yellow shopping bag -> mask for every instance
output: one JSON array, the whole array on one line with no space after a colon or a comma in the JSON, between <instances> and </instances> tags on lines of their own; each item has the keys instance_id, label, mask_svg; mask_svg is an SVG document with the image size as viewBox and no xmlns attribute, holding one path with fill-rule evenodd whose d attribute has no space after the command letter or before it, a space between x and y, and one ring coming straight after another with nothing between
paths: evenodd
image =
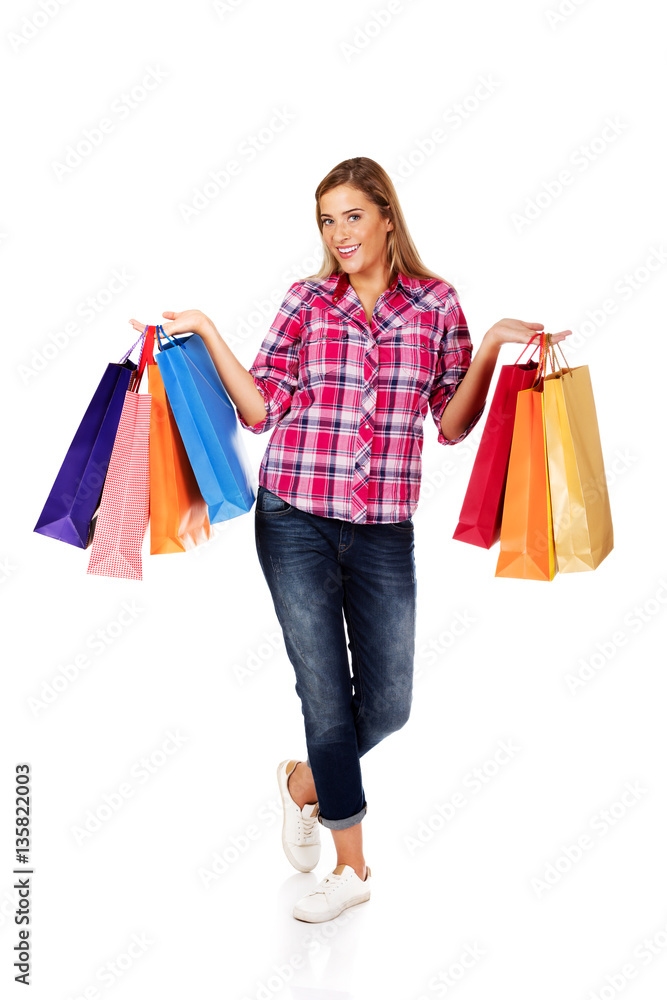
<instances>
[{"instance_id":1,"label":"yellow shopping bag","mask_svg":"<svg viewBox=\"0 0 667 1000\"><path fill-rule=\"evenodd\" d=\"M613 527L596 410L588 366L569 368L563 354L566 367L557 370L553 350L551 346L553 372L545 377L543 385L546 437L554 539L558 571L562 573L594 570L613 549Z\"/></svg>"}]
</instances>

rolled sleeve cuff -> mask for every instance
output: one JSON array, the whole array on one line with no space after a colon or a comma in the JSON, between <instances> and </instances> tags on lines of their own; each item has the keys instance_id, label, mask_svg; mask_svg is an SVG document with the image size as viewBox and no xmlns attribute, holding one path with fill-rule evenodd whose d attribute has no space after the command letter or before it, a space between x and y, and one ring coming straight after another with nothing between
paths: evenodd
<instances>
[{"instance_id":1,"label":"rolled sleeve cuff","mask_svg":"<svg viewBox=\"0 0 667 1000\"><path fill-rule=\"evenodd\" d=\"M241 426L250 431L257 434L261 433L267 429L267 424L270 415L271 397L265 385L257 376L253 376L254 381L257 388L262 395L266 409L266 413L263 419L259 422L253 425L248 424L237 408L236 412Z\"/></svg>"},{"instance_id":2,"label":"rolled sleeve cuff","mask_svg":"<svg viewBox=\"0 0 667 1000\"><path fill-rule=\"evenodd\" d=\"M445 445L454 445L464 440L474 428L479 421L486 407L485 402L462 434L455 439L447 439L442 433L440 423L444 409L435 421L438 432L437 439L438 443Z\"/></svg>"}]
</instances>

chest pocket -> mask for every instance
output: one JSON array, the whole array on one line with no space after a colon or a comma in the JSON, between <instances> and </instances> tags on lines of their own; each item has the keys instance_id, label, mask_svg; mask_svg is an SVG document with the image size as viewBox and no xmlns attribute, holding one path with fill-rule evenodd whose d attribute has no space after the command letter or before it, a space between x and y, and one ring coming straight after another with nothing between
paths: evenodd
<instances>
[{"instance_id":1,"label":"chest pocket","mask_svg":"<svg viewBox=\"0 0 667 1000\"><path fill-rule=\"evenodd\" d=\"M302 343L300 364L303 370L302 375L304 382L322 379L332 373L339 371L345 364L348 351L348 332L340 327L324 326L321 329L312 329Z\"/></svg>"},{"instance_id":2,"label":"chest pocket","mask_svg":"<svg viewBox=\"0 0 667 1000\"><path fill-rule=\"evenodd\" d=\"M438 354L437 348L426 332L418 330L399 330L389 330L378 340L380 368L386 379L404 385L409 384L423 390L430 388L434 377Z\"/></svg>"}]
</instances>

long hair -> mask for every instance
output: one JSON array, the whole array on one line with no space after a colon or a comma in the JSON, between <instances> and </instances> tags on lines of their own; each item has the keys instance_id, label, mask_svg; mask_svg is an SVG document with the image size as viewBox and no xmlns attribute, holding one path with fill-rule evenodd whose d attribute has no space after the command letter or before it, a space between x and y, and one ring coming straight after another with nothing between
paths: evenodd
<instances>
[{"instance_id":1,"label":"long hair","mask_svg":"<svg viewBox=\"0 0 667 1000\"><path fill-rule=\"evenodd\" d=\"M407 227L392 180L383 168L375 161L367 157L353 157L340 162L321 180L315 191L316 205L316 220L321 236L324 228L320 213L320 200L323 194L333 188L344 184L352 186L362 192L366 198L377 206L383 218L393 221L393 229L387 233L386 249L387 261L390 270L389 285L399 271L411 278L447 280L426 268L421 259ZM324 259L319 271L304 280L326 278L342 272L342 268L322 237Z\"/></svg>"}]
</instances>

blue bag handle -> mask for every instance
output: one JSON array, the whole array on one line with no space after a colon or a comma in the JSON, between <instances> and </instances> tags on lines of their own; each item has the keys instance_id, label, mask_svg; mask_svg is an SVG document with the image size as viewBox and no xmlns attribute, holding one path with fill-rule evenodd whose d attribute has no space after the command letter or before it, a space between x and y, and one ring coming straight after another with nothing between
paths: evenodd
<instances>
[{"instance_id":1,"label":"blue bag handle","mask_svg":"<svg viewBox=\"0 0 667 1000\"><path fill-rule=\"evenodd\" d=\"M166 338L173 346L182 346L181 344L167 335L163 328L162 324L158 324L156 328L158 348L162 352L162 345L160 339L160 334Z\"/></svg>"}]
</instances>

